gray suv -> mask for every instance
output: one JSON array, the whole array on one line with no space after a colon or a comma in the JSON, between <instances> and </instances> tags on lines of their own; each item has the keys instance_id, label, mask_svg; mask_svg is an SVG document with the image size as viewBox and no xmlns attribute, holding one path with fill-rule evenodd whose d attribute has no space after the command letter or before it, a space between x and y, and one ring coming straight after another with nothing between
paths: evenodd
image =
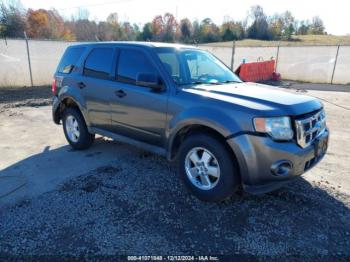
<instances>
[{"instance_id":1,"label":"gray suv","mask_svg":"<svg viewBox=\"0 0 350 262\"><path fill-rule=\"evenodd\" d=\"M62 120L64 133L70 145L76 149L86 149L93 143L96 134L108 137L137 146L164 156L169 160L176 162L178 172L184 183L195 196L206 201L220 201L230 196L239 188L251 193L264 193L275 189L310 169L323 158L327 149L329 133L322 103L314 98L282 91L277 88L251 83L244 83L228 68L211 54L193 47L175 44L130 42L110 42L75 45L67 48L57 68L52 87L53 95L53 120L58 125Z\"/></svg>"}]
</instances>

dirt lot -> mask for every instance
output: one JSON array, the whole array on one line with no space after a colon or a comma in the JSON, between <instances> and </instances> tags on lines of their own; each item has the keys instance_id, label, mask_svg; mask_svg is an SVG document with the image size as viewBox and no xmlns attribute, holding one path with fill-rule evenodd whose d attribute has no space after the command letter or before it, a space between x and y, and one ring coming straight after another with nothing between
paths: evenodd
<instances>
[{"instance_id":1,"label":"dirt lot","mask_svg":"<svg viewBox=\"0 0 350 262\"><path fill-rule=\"evenodd\" d=\"M13 254L54 254L59 255L106 254L149 255L169 254L173 255L246 254L307 256L313 260L317 256L334 256L345 261L350 255L350 92L305 91L309 94L324 100L331 132L331 141L328 154L321 163L302 177L280 190L260 196L246 195L236 195L226 202L215 204L204 203L189 195L177 177L173 168L165 159L130 146L102 138L97 139L93 147L86 151L74 151L66 144L61 127L52 124L50 106L44 106L49 100L48 87L30 91L26 101L22 96L10 94L0 89L0 189L0 255Z\"/></svg>"}]
</instances>

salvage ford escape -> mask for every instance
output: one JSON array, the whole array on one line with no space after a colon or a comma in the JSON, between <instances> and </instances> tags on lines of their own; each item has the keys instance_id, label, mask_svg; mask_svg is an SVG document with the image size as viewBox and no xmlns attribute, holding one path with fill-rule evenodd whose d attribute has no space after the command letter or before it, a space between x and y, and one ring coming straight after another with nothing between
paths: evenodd
<instances>
[{"instance_id":1,"label":"salvage ford escape","mask_svg":"<svg viewBox=\"0 0 350 262\"><path fill-rule=\"evenodd\" d=\"M179 174L190 191L200 199L208 201L219 201L231 196L240 186L248 193L263 193L273 190L310 169L323 158L327 150L329 133L326 123L326 118L322 103L315 98L283 91L277 88L251 83L244 83L228 68L211 54L193 47L173 44L133 42L104 42L75 45L67 48L57 68L52 86L53 96L53 119L56 124L62 122L65 136L71 146L76 149L84 149L89 147L97 134L135 145L147 150L163 155L169 160L175 160Z\"/></svg>"}]
</instances>

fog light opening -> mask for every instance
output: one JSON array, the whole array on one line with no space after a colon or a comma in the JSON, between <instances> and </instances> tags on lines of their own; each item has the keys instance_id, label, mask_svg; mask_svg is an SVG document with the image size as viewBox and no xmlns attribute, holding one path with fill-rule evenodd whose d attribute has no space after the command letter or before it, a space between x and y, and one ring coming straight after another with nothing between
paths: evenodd
<instances>
[{"instance_id":1,"label":"fog light opening","mask_svg":"<svg viewBox=\"0 0 350 262\"><path fill-rule=\"evenodd\" d=\"M271 171L273 175L278 176L285 176L289 175L292 169L292 163L289 161L282 160L275 163L271 166Z\"/></svg>"}]
</instances>

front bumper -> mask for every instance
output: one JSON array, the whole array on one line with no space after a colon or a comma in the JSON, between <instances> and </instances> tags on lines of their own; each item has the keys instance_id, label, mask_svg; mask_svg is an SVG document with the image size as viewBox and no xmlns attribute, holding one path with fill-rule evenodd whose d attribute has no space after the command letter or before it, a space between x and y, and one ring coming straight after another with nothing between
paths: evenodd
<instances>
[{"instance_id":1,"label":"front bumper","mask_svg":"<svg viewBox=\"0 0 350 262\"><path fill-rule=\"evenodd\" d=\"M259 194L269 192L278 188L293 179L301 175L317 164L324 156L328 148L326 148L316 157L316 148L314 143L305 148L301 148L295 142L277 142L268 137L257 136L248 134L244 134L227 140L229 144L234 152L239 163L243 188L247 192L255 194ZM272 171L272 167L281 162L287 162L291 164L291 168L288 172L278 175ZM316 139L326 139L328 142L329 132L326 128Z\"/></svg>"}]
</instances>

